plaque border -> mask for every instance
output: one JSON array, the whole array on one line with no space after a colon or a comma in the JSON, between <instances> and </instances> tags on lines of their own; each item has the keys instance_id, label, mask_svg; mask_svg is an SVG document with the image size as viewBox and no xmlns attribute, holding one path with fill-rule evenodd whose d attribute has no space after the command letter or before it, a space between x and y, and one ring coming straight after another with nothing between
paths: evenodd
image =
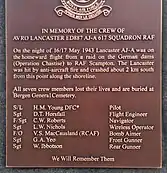
<instances>
[{"instance_id":1,"label":"plaque border","mask_svg":"<svg viewBox=\"0 0 167 173\"><path fill-rule=\"evenodd\" d=\"M163 103L162 101L163 97L163 91L162 86L163 88L162 82L163 78L162 74L163 66L163 27L163 0L160 0L160 4L161 8L160 15L160 54L160 116L159 114L160 120L160 153L161 157L160 158L160 165L156 166L9 166L7 162L8 158L7 157L7 142L8 136L7 138L8 131L8 127L7 129L8 123L8 103L7 105L8 101L7 97L8 89L8 67L7 68L8 64L7 62L8 56L7 46L8 41L7 32L8 29L7 20L8 22L7 17L8 19L7 12L8 12L7 7L8 0L5 0L5 38L6 50L5 48L6 53L5 57L6 63L6 78L5 76L6 82L6 95L5 93L6 99L6 117L5 115L6 121L6 125L5 129L6 133L5 138L6 136L6 141L5 152L6 150L5 156L5 167L8 168L55 168L56 169L60 168L64 169L73 168L81 169L85 168L86 169L88 168L93 169L91 168L98 169L106 169L104 168L111 169L152 169L156 168L160 169L163 168L163 161L162 157L163 147L162 148L163 141L162 143L163 137L163 133L162 129L163 123L162 119L163 117L163 111L162 113Z\"/></svg>"}]
</instances>

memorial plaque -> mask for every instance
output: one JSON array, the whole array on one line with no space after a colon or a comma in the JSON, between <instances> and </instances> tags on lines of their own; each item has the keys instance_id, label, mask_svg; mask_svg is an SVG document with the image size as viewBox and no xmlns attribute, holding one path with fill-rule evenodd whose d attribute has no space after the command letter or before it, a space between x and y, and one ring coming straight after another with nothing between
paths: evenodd
<instances>
[{"instance_id":1,"label":"memorial plaque","mask_svg":"<svg viewBox=\"0 0 167 173\"><path fill-rule=\"evenodd\" d=\"M156 168L161 167L162 162L161 105L161 35L161 4L161 0L129 0L125 1L111 0L14 0L7 0L6 7L6 18L7 28L6 32L7 48L7 114L6 167L66 167L145 168Z\"/></svg>"}]
</instances>

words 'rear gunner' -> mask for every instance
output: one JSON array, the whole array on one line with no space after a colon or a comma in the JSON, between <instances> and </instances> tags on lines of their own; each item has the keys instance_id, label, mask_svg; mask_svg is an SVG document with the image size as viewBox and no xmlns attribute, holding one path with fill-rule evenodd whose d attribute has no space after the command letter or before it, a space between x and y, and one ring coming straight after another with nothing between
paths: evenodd
<instances>
[{"instance_id":1,"label":"words 'rear gunner'","mask_svg":"<svg viewBox=\"0 0 167 173\"><path fill-rule=\"evenodd\" d=\"M67 15L69 17L77 20L81 20L81 21L93 19L101 15L102 13L106 18L111 13L112 9L109 5L105 5L106 0L61 0L61 5L57 6L54 10L59 17L63 16L63 14Z\"/></svg>"}]
</instances>

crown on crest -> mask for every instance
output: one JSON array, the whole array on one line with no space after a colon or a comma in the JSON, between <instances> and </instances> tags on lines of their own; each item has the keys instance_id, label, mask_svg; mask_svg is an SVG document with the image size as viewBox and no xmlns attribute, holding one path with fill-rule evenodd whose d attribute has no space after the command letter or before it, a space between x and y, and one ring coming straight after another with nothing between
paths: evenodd
<instances>
[{"instance_id":1,"label":"crown on crest","mask_svg":"<svg viewBox=\"0 0 167 173\"><path fill-rule=\"evenodd\" d=\"M91 0L76 0L77 2L82 3L86 3L90 1Z\"/></svg>"}]
</instances>

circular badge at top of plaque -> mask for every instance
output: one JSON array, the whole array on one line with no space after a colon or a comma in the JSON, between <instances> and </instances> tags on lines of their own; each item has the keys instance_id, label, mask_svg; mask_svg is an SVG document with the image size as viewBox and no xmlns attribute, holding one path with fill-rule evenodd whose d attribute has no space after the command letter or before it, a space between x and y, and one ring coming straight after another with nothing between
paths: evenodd
<instances>
[{"instance_id":1,"label":"circular badge at top of plaque","mask_svg":"<svg viewBox=\"0 0 167 173\"><path fill-rule=\"evenodd\" d=\"M95 18L100 15L103 14L105 15L103 16L108 16L110 13L112 9L110 6L106 5L105 4L105 0L61 0L61 3L62 5L56 7L54 10L56 12L58 16L63 16L61 15L65 14L70 17L77 20L89 20Z\"/></svg>"}]
</instances>

